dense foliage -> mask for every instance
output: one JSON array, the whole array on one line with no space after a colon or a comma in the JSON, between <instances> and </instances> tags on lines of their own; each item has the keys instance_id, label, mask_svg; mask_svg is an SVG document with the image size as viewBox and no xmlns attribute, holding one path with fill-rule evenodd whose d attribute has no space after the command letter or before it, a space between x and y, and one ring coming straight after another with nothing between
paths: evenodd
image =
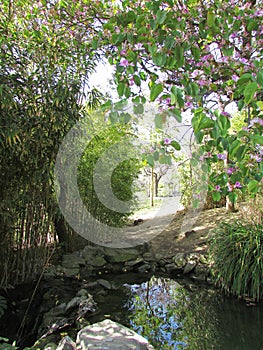
<instances>
[{"instance_id":1,"label":"dense foliage","mask_svg":"<svg viewBox=\"0 0 263 350\"><path fill-rule=\"evenodd\" d=\"M134 206L131 205L130 210L125 213L122 213L114 209L113 205L109 208L104 205L100 200L96 191L93 180L95 165L107 149L115 145L131 132L127 126L121 125L114 125L101 131L99 126L97 125L96 130L96 134L87 146L81 160L79 166L78 183L80 194L84 204L90 213L99 221L112 226L122 226L127 220L127 219L134 209L136 204L134 201ZM140 167L140 159L131 159L122 162L116 167L111 175L111 184L114 197L115 196L122 201L132 201L134 189L134 182L138 175ZM109 161L103 169L101 166L99 170L100 174L94 174L103 178L103 174L107 174L107 171L110 165Z\"/></svg>"},{"instance_id":2,"label":"dense foliage","mask_svg":"<svg viewBox=\"0 0 263 350\"><path fill-rule=\"evenodd\" d=\"M251 298L257 300L262 299L263 284L262 280L263 268L262 258L263 250L263 227L262 223L247 223L239 221L230 224L222 223L212 237L210 249L210 255L212 262L212 269L216 283L226 291L243 298Z\"/></svg>"},{"instance_id":3,"label":"dense foliage","mask_svg":"<svg viewBox=\"0 0 263 350\"><path fill-rule=\"evenodd\" d=\"M0 12L0 125L1 203L0 208L3 272L0 285L25 279L36 274L46 257L42 251L40 259L36 254L40 246L44 246L58 238L68 250L72 244L72 236L65 224L54 197L53 180L53 169L58 149L65 135L80 117L88 88L88 77L100 59L105 58L115 67L115 82L120 99L133 99L135 115L144 115L144 103L148 100L159 105L160 113L155 116L156 129L162 129L163 119L172 118L181 123L183 112L187 111L192 114L191 129L200 148L193 150L191 167L202 161L204 172L209 174L209 190L215 202L225 195L233 205L241 194L257 195L262 191L263 102L262 25L263 10L262 3L258 1L233 0L229 1L211 0L204 2L198 0L166 1L77 1L16 1L3 0ZM169 163L168 145L178 151L182 140L165 138L144 157L150 167L157 161ZM226 107L232 101L245 117L246 128L234 131ZM113 123L120 121L118 111L108 115ZM14 249L22 253L17 261L12 254ZM199 193L195 193L195 203L197 207ZM30 268L20 264L28 260ZM110 110L112 106L108 101L105 108Z\"/></svg>"}]
</instances>

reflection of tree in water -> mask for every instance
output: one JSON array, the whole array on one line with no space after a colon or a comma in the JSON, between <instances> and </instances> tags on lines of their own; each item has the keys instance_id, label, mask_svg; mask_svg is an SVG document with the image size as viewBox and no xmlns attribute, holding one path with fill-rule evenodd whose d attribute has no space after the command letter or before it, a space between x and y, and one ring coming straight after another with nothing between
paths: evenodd
<instances>
[{"instance_id":1,"label":"reflection of tree in water","mask_svg":"<svg viewBox=\"0 0 263 350\"><path fill-rule=\"evenodd\" d=\"M131 324L136 331L145 336L156 349L168 350L177 349L189 349L196 350L200 349L204 350L217 349L216 344L218 343L216 334L217 324L216 316L212 309L214 297L213 293L206 290L194 293L189 292L172 279L160 278L152 277L150 281L146 282L141 285L133 285L131 288L133 295L127 306L132 312L130 319Z\"/></svg>"}]
</instances>

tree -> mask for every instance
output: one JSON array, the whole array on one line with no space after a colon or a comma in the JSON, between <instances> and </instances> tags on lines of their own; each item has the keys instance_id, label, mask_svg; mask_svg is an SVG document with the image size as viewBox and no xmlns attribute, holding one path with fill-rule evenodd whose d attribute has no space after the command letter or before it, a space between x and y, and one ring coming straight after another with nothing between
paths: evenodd
<instances>
[{"instance_id":1,"label":"tree","mask_svg":"<svg viewBox=\"0 0 263 350\"><path fill-rule=\"evenodd\" d=\"M115 15L103 24L104 44L108 47L107 54L110 63L116 65L116 75L117 89L120 97L133 97L134 103L142 103L144 99L141 87L143 81L149 82L150 100L154 101L158 98L160 104L175 118L181 122L181 112L190 108L193 114L192 125L195 136L203 151L214 152L209 160L205 159L209 171L211 162L217 162L221 154L226 157L225 168L237 162L241 171L241 178L233 183L226 176L222 177L226 189L225 193L230 203L234 204L237 199L237 192L231 190L233 184L237 188L242 181L242 188L253 195L262 190L262 164L259 160L250 174L245 170L250 154L258 159L262 159L262 88L263 84L262 55L262 21L263 11L262 4L251 1L234 0L230 2L215 0L204 3L200 1L156 1L152 2L140 1L140 7L135 0L122 2ZM235 135L229 135L230 117L225 111L225 106L231 102L236 102L240 111L246 110L249 131L240 132ZM138 87L137 97L131 88L134 84ZM221 186L215 179L211 176L214 186ZM216 191L213 197L218 200L220 192Z\"/></svg>"},{"instance_id":2,"label":"tree","mask_svg":"<svg viewBox=\"0 0 263 350\"><path fill-rule=\"evenodd\" d=\"M1 250L1 261L2 279L0 285L26 280L40 271L47 254L37 247L47 245L49 239L55 240L55 227L60 240L68 246L71 233L67 234L54 197L53 178L53 169L57 151L64 136L80 117L82 100L85 96L83 88L90 73L96 64L97 54L92 48L92 39L86 40L96 31L92 13L85 17L85 27L77 28L75 11L82 11L81 3L73 7L73 3L53 2L10 1L4 0L1 5L0 16L0 29L1 33L0 46L0 123L1 203L0 218L2 223L1 230L1 239L3 243ZM13 248L22 254L13 256ZM32 248L36 250L34 262Z\"/></svg>"}]
</instances>

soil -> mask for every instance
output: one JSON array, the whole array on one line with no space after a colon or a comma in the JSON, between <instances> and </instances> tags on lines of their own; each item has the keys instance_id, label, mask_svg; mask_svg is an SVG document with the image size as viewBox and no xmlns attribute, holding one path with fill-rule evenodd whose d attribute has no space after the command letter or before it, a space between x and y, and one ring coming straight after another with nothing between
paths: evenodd
<instances>
[{"instance_id":1,"label":"soil","mask_svg":"<svg viewBox=\"0 0 263 350\"><path fill-rule=\"evenodd\" d=\"M213 229L218 226L222 222L233 222L241 218L243 215L242 211L234 212L236 213L229 212L224 208L217 208L215 209L205 210L201 212L197 219L196 214L192 215L183 210L178 212L173 216L172 215L170 224L158 235L150 241L150 251L156 254L157 253L167 257L167 258L173 256L177 253L205 253L208 247L208 239L211 234ZM183 229L193 218L193 223L189 225L190 229L188 230ZM151 220L149 219L149 225Z\"/></svg>"}]
</instances>

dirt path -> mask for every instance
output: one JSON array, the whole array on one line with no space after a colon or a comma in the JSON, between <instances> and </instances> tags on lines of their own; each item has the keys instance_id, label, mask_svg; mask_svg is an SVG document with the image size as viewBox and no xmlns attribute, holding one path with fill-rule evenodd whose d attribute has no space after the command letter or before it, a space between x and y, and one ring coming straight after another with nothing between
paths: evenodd
<instances>
[{"instance_id":1,"label":"dirt path","mask_svg":"<svg viewBox=\"0 0 263 350\"><path fill-rule=\"evenodd\" d=\"M159 217L157 221L160 225L170 219L170 224L159 234L152 239L149 243L150 247L150 251L169 257L178 252L205 252L207 248L207 239L212 228L216 227L221 222L229 222L237 220L242 216L241 212L233 213L227 212L225 208L217 208L215 209L205 210L200 213L198 218L194 217L193 224L188 226L192 229L188 231L184 229L191 220L191 215L182 211L177 212L175 215L164 218ZM151 226L152 218L148 220L149 229L154 230L154 226Z\"/></svg>"}]
</instances>

